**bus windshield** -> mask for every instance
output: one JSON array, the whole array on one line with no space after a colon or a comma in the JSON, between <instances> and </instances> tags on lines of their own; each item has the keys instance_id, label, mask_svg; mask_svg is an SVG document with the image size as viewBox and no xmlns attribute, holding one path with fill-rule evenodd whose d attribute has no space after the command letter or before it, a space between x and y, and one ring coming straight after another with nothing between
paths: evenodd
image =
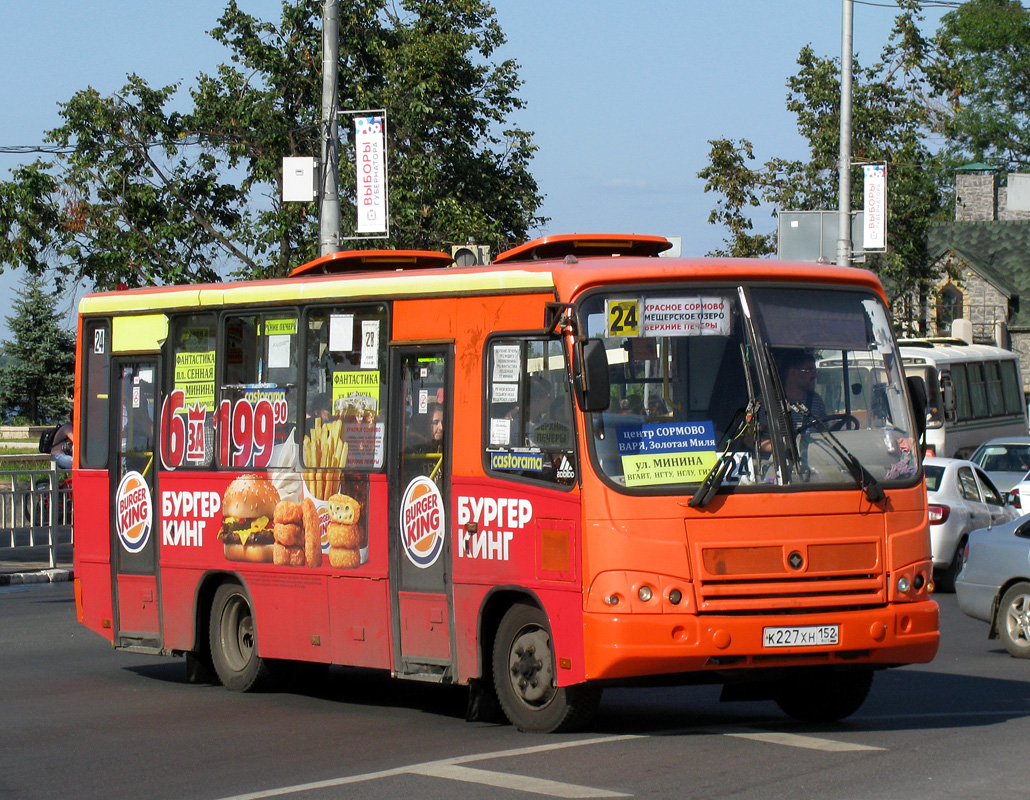
<instances>
[{"instance_id":1,"label":"bus windshield","mask_svg":"<svg viewBox=\"0 0 1030 800\"><path fill-rule=\"evenodd\" d=\"M591 418L593 457L602 475L624 490L694 493L682 485L702 482L719 462L725 462L721 485L771 491L779 487L852 488L862 480L912 482L918 471L912 422L899 359L885 308L877 296L866 291L793 288L692 286L690 291L664 288L591 294L581 305L588 335L605 340L612 392L609 407Z\"/></svg>"}]
</instances>

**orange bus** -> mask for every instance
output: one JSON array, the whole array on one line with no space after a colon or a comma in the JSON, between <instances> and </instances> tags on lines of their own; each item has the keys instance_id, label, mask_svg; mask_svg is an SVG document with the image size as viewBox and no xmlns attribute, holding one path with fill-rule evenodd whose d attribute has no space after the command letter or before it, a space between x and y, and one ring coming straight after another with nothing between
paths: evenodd
<instances>
[{"instance_id":1,"label":"orange bus","mask_svg":"<svg viewBox=\"0 0 1030 800\"><path fill-rule=\"evenodd\" d=\"M74 571L78 620L121 650L186 657L186 679L246 691L280 680L291 662L379 668L399 678L470 686L470 714L499 706L515 727L533 731L571 730L589 723L605 685L722 683L724 699L770 699L799 720L838 720L861 707L876 670L933 659L939 639L925 495L916 442L924 414L917 382L905 382L880 283L866 270L768 261L658 257L670 244L658 236L549 236L501 253L489 266L453 267L447 254L421 251L363 251L332 254L295 269L288 279L139 289L86 296L80 303L73 485L77 524ZM816 385L817 364L835 365Z\"/></svg>"}]
</instances>

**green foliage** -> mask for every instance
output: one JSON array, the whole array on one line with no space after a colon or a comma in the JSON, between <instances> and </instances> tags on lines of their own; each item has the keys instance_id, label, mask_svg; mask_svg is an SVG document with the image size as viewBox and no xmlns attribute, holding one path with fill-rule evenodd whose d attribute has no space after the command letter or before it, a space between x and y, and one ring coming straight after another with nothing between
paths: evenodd
<instances>
[{"instance_id":1,"label":"green foliage","mask_svg":"<svg viewBox=\"0 0 1030 800\"><path fill-rule=\"evenodd\" d=\"M285 156L320 156L322 45L321 4L284 0L280 22L263 21L242 12L231 0L210 35L229 50L229 63L197 78L185 110L177 86L154 88L134 74L117 94L105 98L89 87L60 107L64 123L47 137L59 149L54 158L17 171L11 181L0 183L0 265L26 268L35 275L50 269L61 279L89 279L97 288L213 280L225 264L240 277L280 276L318 254L317 204L282 203L281 159ZM338 106L343 109L387 109L391 223L390 240L354 241L353 247L439 248L472 239L499 248L546 220L536 215L542 200L528 167L535 149L529 133L507 124L512 113L522 107L516 63L491 59L505 39L490 5L482 0L341 0ZM340 189L344 237L353 223L355 180L349 116L341 116Z\"/></svg>"},{"instance_id":2,"label":"green foliage","mask_svg":"<svg viewBox=\"0 0 1030 800\"><path fill-rule=\"evenodd\" d=\"M3 344L5 358L0 369L0 415L6 421L19 419L28 424L55 424L70 419L76 338L62 328L54 310L55 296L46 292L40 278L30 277L24 281L12 305L13 313L6 318L13 339Z\"/></svg>"},{"instance_id":3,"label":"green foliage","mask_svg":"<svg viewBox=\"0 0 1030 800\"><path fill-rule=\"evenodd\" d=\"M942 18L941 27L933 38L931 55L925 68L935 102L933 106L935 127L948 141L948 153L953 159L993 163L1003 167L1026 166L1030 159L1030 11L1017 0L969 0Z\"/></svg>"},{"instance_id":4,"label":"green foliage","mask_svg":"<svg viewBox=\"0 0 1030 800\"><path fill-rule=\"evenodd\" d=\"M946 215L950 174L928 143L933 118L925 99L925 65L929 46L919 32L915 2L899 0L900 12L881 60L867 68L853 60L852 153L854 162L886 162L888 166L888 253L870 255L865 265L877 272L894 297L904 296L930 277L931 266L924 239L928 224ZM710 141L709 165L698 174L706 180L706 191L715 191L723 197L708 221L728 227L728 254L764 255L774 251L773 234L752 234L747 208L766 204L781 210L835 210L839 205L840 59L820 57L808 45L799 52L797 74L788 79L787 109L795 115L799 132L809 146L807 160L771 159L758 169L748 165L755 160L750 142L742 140L739 146L724 138ZM853 168L850 207L863 208L861 171Z\"/></svg>"}]
</instances>

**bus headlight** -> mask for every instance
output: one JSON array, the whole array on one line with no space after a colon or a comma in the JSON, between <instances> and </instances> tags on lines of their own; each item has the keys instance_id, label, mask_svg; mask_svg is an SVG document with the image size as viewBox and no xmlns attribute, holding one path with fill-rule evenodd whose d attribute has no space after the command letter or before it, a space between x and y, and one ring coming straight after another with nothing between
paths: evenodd
<instances>
[{"instance_id":1,"label":"bus headlight","mask_svg":"<svg viewBox=\"0 0 1030 800\"><path fill-rule=\"evenodd\" d=\"M897 584L897 588L900 594L907 594L911 588L911 584L909 580L906 576L903 576L898 579Z\"/></svg>"}]
</instances>

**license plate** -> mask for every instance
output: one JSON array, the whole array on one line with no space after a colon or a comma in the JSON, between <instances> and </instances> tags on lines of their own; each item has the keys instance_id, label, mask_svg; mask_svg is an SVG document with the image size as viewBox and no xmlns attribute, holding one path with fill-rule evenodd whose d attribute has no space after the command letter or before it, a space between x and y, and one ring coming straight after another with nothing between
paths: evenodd
<instances>
[{"instance_id":1,"label":"license plate","mask_svg":"<svg viewBox=\"0 0 1030 800\"><path fill-rule=\"evenodd\" d=\"M813 647L835 645L839 643L839 625L824 625L822 626L775 627L766 627L763 631L763 647Z\"/></svg>"}]
</instances>

